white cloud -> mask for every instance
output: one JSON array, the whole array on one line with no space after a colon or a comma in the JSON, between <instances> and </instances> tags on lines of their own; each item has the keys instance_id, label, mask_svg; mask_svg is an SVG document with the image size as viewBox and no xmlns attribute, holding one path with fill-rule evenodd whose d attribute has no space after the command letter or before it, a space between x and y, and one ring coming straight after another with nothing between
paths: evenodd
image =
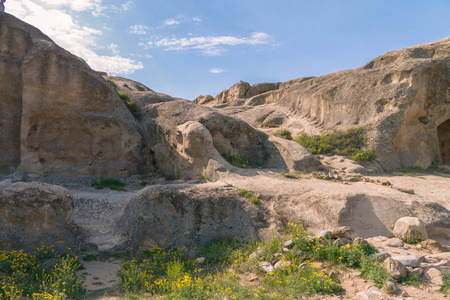
<instances>
[{"instance_id":1,"label":"white cloud","mask_svg":"<svg viewBox=\"0 0 450 300\"><path fill-rule=\"evenodd\" d=\"M115 55L119 54L120 53L119 46L116 44L112 43L107 46L107 48Z\"/></svg>"},{"instance_id":2,"label":"white cloud","mask_svg":"<svg viewBox=\"0 0 450 300\"><path fill-rule=\"evenodd\" d=\"M197 22L201 22L202 20L200 18L196 17L195 16L192 20L192 21Z\"/></svg>"},{"instance_id":3,"label":"white cloud","mask_svg":"<svg viewBox=\"0 0 450 300\"><path fill-rule=\"evenodd\" d=\"M168 51L200 50L204 55L213 56L221 55L225 50L224 46L252 45L250 46L262 45L271 43L271 37L269 34L262 32L254 32L248 37L243 38L230 36L206 36L182 38L164 38L157 40L150 41L147 43L149 47L158 48L162 48Z\"/></svg>"},{"instance_id":4,"label":"white cloud","mask_svg":"<svg viewBox=\"0 0 450 300\"><path fill-rule=\"evenodd\" d=\"M221 73L225 71L224 69L218 68L213 68L208 72L215 74Z\"/></svg>"},{"instance_id":5,"label":"white cloud","mask_svg":"<svg viewBox=\"0 0 450 300\"><path fill-rule=\"evenodd\" d=\"M8 3L8 11L20 19L37 27L43 32L51 38L59 45L74 54L84 59L94 70L105 71L112 74L123 75L131 74L135 71L143 68L142 63L131 59L118 56L114 51L114 46L108 46L113 52L114 56L106 56L98 55L93 49L97 48L96 38L102 34L101 31L90 27L81 25L68 13L63 10L55 8L66 5L75 10L85 10L101 5L101 0L79 0L75 1L63 0L42 0L42 5L38 5L36 1L28 0L17 0Z\"/></svg>"},{"instance_id":6,"label":"white cloud","mask_svg":"<svg viewBox=\"0 0 450 300\"><path fill-rule=\"evenodd\" d=\"M140 25L136 24L137 25L130 26L129 31L130 33L138 35L146 35L148 33L149 27L144 25Z\"/></svg>"},{"instance_id":7,"label":"white cloud","mask_svg":"<svg viewBox=\"0 0 450 300\"><path fill-rule=\"evenodd\" d=\"M164 24L169 26L174 25L176 25L181 24L179 23L181 22L176 20L172 18L167 20L166 21L165 19Z\"/></svg>"}]
</instances>

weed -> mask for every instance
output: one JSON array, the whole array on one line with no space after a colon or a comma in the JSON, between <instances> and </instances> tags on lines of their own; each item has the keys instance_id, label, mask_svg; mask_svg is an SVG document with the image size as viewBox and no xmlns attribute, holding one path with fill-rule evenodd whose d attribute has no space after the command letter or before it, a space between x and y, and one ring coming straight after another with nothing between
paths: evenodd
<instances>
[{"instance_id":1,"label":"weed","mask_svg":"<svg viewBox=\"0 0 450 300\"><path fill-rule=\"evenodd\" d=\"M270 122L263 124L263 127L268 128L275 128L279 127L279 125L273 122Z\"/></svg>"},{"instance_id":2,"label":"weed","mask_svg":"<svg viewBox=\"0 0 450 300\"><path fill-rule=\"evenodd\" d=\"M209 177L206 172L206 168L203 168L203 170L201 174L202 177L206 180L210 182L214 182L214 180Z\"/></svg>"},{"instance_id":3,"label":"weed","mask_svg":"<svg viewBox=\"0 0 450 300\"><path fill-rule=\"evenodd\" d=\"M202 116L201 116L197 118L197 121L202 124L205 124L207 120Z\"/></svg>"},{"instance_id":4,"label":"weed","mask_svg":"<svg viewBox=\"0 0 450 300\"><path fill-rule=\"evenodd\" d=\"M95 261L99 260L97 255L93 254L89 254L85 255L82 259L85 261Z\"/></svg>"},{"instance_id":5,"label":"weed","mask_svg":"<svg viewBox=\"0 0 450 300\"><path fill-rule=\"evenodd\" d=\"M292 136L290 131L285 129L280 129L273 133L274 136L290 140L292 140Z\"/></svg>"},{"instance_id":6,"label":"weed","mask_svg":"<svg viewBox=\"0 0 450 300\"><path fill-rule=\"evenodd\" d=\"M325 179L327 178L323 175L315 171L314 170L311 174L312 176L318 179Z\"/></svg>"},{"instance_id":7,"label":"weed","mask_svg":"<svg viewBox=\"0 0 450 300\"><path fill-rule=\"evenodd\" d=\"M260 200L251 193L245 189L241 189L236 193L247 198L252 204L256 205L260 204Z\"/></svg>"},{"instance_id":8,"label":"weed","mask_svg":"<svg viewBox=\"0 0 450 300\"><path fill-rule=\"evenodd\" d=\"M374 259L368 257L364 257L361 261L361 276L370 280L371 280L374 285L381 288L387 280L389 277L387 270L377 261Z\"/></svg>"},{"instance_id":9,"label":"weed","mask_svg":"<svg viewBox=\"0 0 450 300\"><path fill-rule=\"evenodd\" d=\"M283 176L287 178L293 179L297 179L300 177L296 174L288 173L284 173Z\"/></svg>"},{"instance_id":10,"label":"weed","mask_svg":"<svg viewBox=\"0 0 450 300\"><path fill-rule=\"evenodd\" d=\"M443 283L439 291L442 293L448 294L450 291L450 272L447 270L442 270L441 272L443 279Z\"/></svg>"},{"instance_id":11,"label":"weed","mask_svg":"<svg viewBox=\"0 0 450 300\"><path fill-rule=\"evenodd\" d=\"M243 168L248 168L254 165L248 160L241 158L240 155L232 154L222 154L222 156L227 162L236 167Z\"/></svg>"},{"instance_id":12,"label":"weed","mask_svg":"<svg viewBox=\"0 0 450 300\"><path fill-rule=\"evenodd\" d=\"M364 150L366 136L364 128L360 127L358 128L349 128L346 132L340 131L335 131L335 132L322 135L316 135L310 136L304 133L295 138L294 140L301 145L309 150L313 154L321 154L344 155L355 161L362 162L376 159L374 150L371 148Z\"/></svg>"},{"instance_id":13,"label":"weed","mask_svg":"<svg viewBox=\"0 0 450 300\"><path fill-rule=\"evenodd\" d=\"M97 189L101 189L108 188L112 190L123 191L125 191L126 184L122 181L118 179L110 178L106 178L102 176L101 177L97 177L91 184L91 186Z\"/></svg>"},{"instance_id":14,"label":"weed","mask_svg":"<svg viewBox=\"0 0 450 300\"><path fill-rule=\"evenodd\" d=\"M141 120L141 114L140 109L136 102L124 91L118 91L118 94L120 97L124 102L129 110L135 118L139 121Z\"/></svg>"}]
</instances>

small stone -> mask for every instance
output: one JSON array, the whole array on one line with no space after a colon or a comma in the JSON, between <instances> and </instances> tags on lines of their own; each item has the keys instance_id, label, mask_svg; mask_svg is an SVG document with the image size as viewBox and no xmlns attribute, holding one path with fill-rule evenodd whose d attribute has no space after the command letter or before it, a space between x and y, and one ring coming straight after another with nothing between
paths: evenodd
<instances>
[{"instance_id":1,"label":"small stone","mask_svg":"<svg viewBox=\"0 0 450 300\"><path fill-rule=\"evenodd\" d=\"M329 230L324 230L320 231L317 235L318 238L330 239L332 236L332 232Z\"/></svg>"},{"instance_id":2,"label":"small stone","mask_svg":"<svg viewBox=\"0 0 450 300\"><path fill-rule=\"evenodd\" d=\"M384 186L391 186L392 185L389 181L385 180L384 180L380 183Z\"/></svg>"},{"instance_id":3,"label":"small stone","mask_svg":"<svg viewBox=\"0 0 450 300\"><path fill-rule=\"evenodd\" d=\"M354 231L351 227L347 226L343 226L343 227L336 228L332 230L332 237L336 239L341 238L346 238L352 240L357 237L356 233Z\"/></svg>"},{"instance_id":4,"label":"small stone","mask_svg":"<svg viewBox=\"0 0 450 300\"><path fill-rule=\"evenodd\" d=\"M398 289L396 283L393 281L389 280L383 285L383 289L386 293L390 294L394 294L398 292Z\"/></svg>"},{"instance_id":5,"label":"small stone","mask_svg":"<svg viewBox=\"0 0 450 300\"><path fill-rule=\"evenodd\" d=\"M400 262L399 261L389 257L385 260L384 265L386 269L392 278L396 280L399 280L406 277L408 273L408 271L404 265Z\"/></svg>"},{"instance_id":6,"label":"small stone","mask_svg":"<svg viewBox=\"0 0 450 300\"><path fill-rule=\"evenodd\" d=\"M274 269L272 265L268 262L261 262L260 265L261 268L268 273L273 273Z\"/></svg>"},{"instance_id":7,"label":"small stone","mask_svg":"<svg viewBox=\"0 0 450 300\"><path fill-rule=\"evenodd\" d=\"M406 291L402 291L401 296L402 297L407 298L405 297L410 297L408 293Z\"/></svg>"},{"instance_id":8,"label":"small stone","mask_svg":"<svg viewBox=\"0 0 450 300\"><path fill-rule=\"evenodd\" d=\"M396 187L395 189L396 189L401 192L411 194L415 194L415 191L413 189L409 189Z\"/></svg>"},{"instance_id":9,"label":"small stone","mask_svg":"<svg viewBox=\"0 0 450 300\"><path fill-rule=\"evenodd\" d=\"M309 264L305 263L301 263L298 268L301 269L307 266Z\"/></svg>"},{"instance_id":10,"label":"small stone","mask_svg":"<svg viewBox=\"0 0 450 300\"><path fill-rule=\"evenodd\" d=\"M291 262L289 261L280 261L278 262L274 265L274 269L281 269L291 265Z\"/></svg>"},{"instance_id":11,"label":"small stone","mask_svg":"<svg viewBox=\"0 0 450 300\"><path fill-rule=\"evenodd\" d=\"M301 257L305 255L305 252L303 251L299 251L295 252L295 254L296 257Z\"/></svg>"},{"instance_id":12,"label":"small stone","mask_svg":"<svg viewBox=\"0 0 450 300\"><path fill-rule=\"evenodd\" d=\"M285 247L284 249L283 247L283 252L289 252L290 250L289 249Z\"/></svg>"},{"instance_id":13,"label":"small stone","mask_svg":"<svg viewBox=\"0 0 450 300\"><path fill-rule=\"evenodd\" d=\"M259 277L257 276L251 276L253 277L249 277L248 280L249 282L253 282L259 279Z\"/></svg>"},{"instance_id":14,"label":"small stone","mask_svg":"<svg viewBox=\"0 0 450 300\"><path fill-rule=\"evenodd\" d=\"M343 246L351 244L353 242L349 239L345 238L340 238L336 240L332 243L335 245Z\"/></svg>"},{"instance_id":15,"label":"small stone","mask_svg":"<svg viewBox=\"0 0 450 300\"><path fill-rule=\"evenodd\" d=\"M416 275L418 277L422 276L422 275L424 271L423 269L419 267L420 268L414 268L408 272L410 272L410 274Z\"/></svg>"},{"instance_id":16,"label":"small stone","mask_svg":"<svg viewBox=\"0 0 450 300\"><path fill-rule=\"evenodd\" d=\"M383 242L383 246L394 247L402 247L404 246L404 242L401 239L397 238L391 238Z\"/></svg>"},{"instance_id":17,"label":"small stone","mask_svg":"<svg viewBox=\"0 0 450 300\"><path fill-rule=\"evenodd\" d=\"M354 239L352 243L352 245L356 246L359 245L369 245L369 242L364 239L360 237L358 237Z\"/></svg>"},{"instance_id":18,"label":"small stone","mask_svg":"<svg viewBox=\"0 0 450 300\"><path fill-rule=\"evenodd\" d=\"M438 269L434 268L430 268L430 269L426 271L424 275L426 279L430 281L434 284L437 285L441 285L443 284L443 280L441 272Z\"/></svg>"},{"instance_id":19,"label":"small stone","mask_svg":"<svg viewBox=\"0 0 450 300\"><path fill-rule=\"evenodd\" d=\"M285 242L284 245L286 248L292 248L294 246L294 242L291 240L289 240Z\"/></svg>"},{"instance_id":20,"label":"small stone","mask_svg":"<svg viewBox=\"0 0 450 300\"><path fill-rule=\"evenodd\" d=\"M410 267L415 268L420 267L420 258L416 256L409 255L406 255L402 256L395 256L391 258L394 259L400 262L406 267Z\"/></svg>"},{"instance_id":21,"label":"small stone","mask_svg":"<svg viewBox=\"0 0 450 300\"><path fill-rule=\"evenodd\" d=\"M379 262L384 262L388 257L392 257L391 256L389 253L385 252L378 252L373 255L374 258L378 259Z\"/></svg>"},{"instance_id":22,"label":"small stone","mask_svg":"<svg viewBox=\"0 0 450 300\"><path fill-rule=\"evenodd\" d=\"M196 264L200 264L204 263L205 259L204 257L200 257L196 259L195 262Z\"/></svg>"},{"instance_id":23,"label":"small stone","mask_svg":"<svg viewBox=\"0 0 450 300\"><path fill-rule=\"evenodd\" d=\"M378 296L382 297L383 295L382 291L377 287L374 286L370 287L367 291L378 295Z\"/></svg>"}]
</instances>

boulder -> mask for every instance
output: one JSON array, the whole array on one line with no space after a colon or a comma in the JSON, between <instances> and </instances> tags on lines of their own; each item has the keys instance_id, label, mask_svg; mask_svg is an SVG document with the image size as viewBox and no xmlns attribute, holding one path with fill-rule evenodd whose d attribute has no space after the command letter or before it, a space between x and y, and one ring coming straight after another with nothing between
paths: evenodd
<instances>
[{"instance_id":1,"label":"boulder","mask_svg":"<svg viewBox=\"0 0 450 300\"><path fill-rule=\"evenodd\" d=\"M404 246L404 242L398 238L391 238L383 242L383 246L394 247L402 247Z\"/></svg>"},{"instance_id":2,"label":"boulder","mask_svg":"<svg viewBox=\"0 0 450 300\"><path fill-rule=\"evenodd\" d=\"M430 268L424 273L424 277L431 282L436 285L442 285L443 283L443 279L441 271L435 268Z\"/></svg>"},{"instance_id":3,"label":"boulder","mask_svg":"<svg viewBox=\"0 0 450 300\"><path fill-rule=\"evenodd\" d=\"M250 87L249 83L241 81L237 83L228 89L223 91L217 95L216 94L215 100L219 103L226 103L231 101L237 99L245 97L245 95Z\"/></svg>"},{"instance_id":4,"label":"boulder","mask_svg":"<svg viewBox=\"0 0 450 300\"><path fill-rule=\"evenodd\" d=\"M399 280L406 277L408 273L408 271L406 267L400 262L390 257L389 257L384 261L384 265L389 274L393 279L398 280Z\"/></svg>"},{"instance_id":5,"label":"boulder","mask_svg":"<svg viewBox=\"0 0 450 300\"><path fill-rule=\"evenodd\" d=\"M268 273L273 273L274 269L274 267L268 262L262 262L259 264L262 269Z\"/></svg>"},{"instance_id":6,"label":"boulder","mask_svg":"<svg viewBox=\"0 0 450 300\"><path fill-rule=\"evenodd\" d=\"M401 217L396 223L393 231L393 235L409 243L415 243L429 239L428 238L428 234L424 224L421 220L415 217Z\"/></svg>"},{"instance_id":7,"label":"boulder","mask_svg":"<svg viewBox=\"0 0 450 300\"><path fill-rule=\"evenodd\" d=\"M53 245L60 250L64 250L68 247L76 248L78 244L78 240L72 224L73 212L74 208L72 195L66 188L39 182L23 182L11 183L10 180L0 181L0 250L22 249L27 250L31 250L36 247L47 246Z\"/></svg>"},{"instance_id":8,"label":"boulder","mask_svg":"<svg viewBox=\"0 0 450 300\"><path fill-rule=\"evenodd\" d=\"M236 189L221 183L210 183L197 185L181 184L151 186L144 189L134 196L126 207L123 215L117 225L117 231L123 231L125 236L129 236L129 243L133 249L145 248L155 245L165 248L175 248L188 247L192 249L209 242L215 238L227 237L250 241L259 238L258 229L266 226L264 212L236 193Z\"/></svg>"},{"instance_id":9,"label":"boulder","mask_svg":"<svg viewBox=\"0 0 450 300\"><path fill-rule=\"evenodd\" d=\"M9 168L17 168L22 171L42 175L83 176L90 175L126 175L138 173L138 169L145 164L140 154L142 136L139 124L114 90L98 73L94 71L81 59L61 48L37 29L4 12L0 17L0 32L2 43L0 47L0 76L5 79L0 83L0 103L2 107L0 111L0 172L9 172Z\"/></svg>"},{"instance_id":10,"label":"boulder","mask_svg":"<svg viewBox=\"0 0 450 300\"><path fill-rule=\"evenodd\" d=\"M345 238L351 240L352 240L358 236L356 234L351 227L347 226L341 226L343 227L336 228L332 230L332 237L336 239L341 238Z\"/></svg>"},{"instance_id":11,"label":"boulder","mask_svg":"<svg viewBox=\"0 0 450 300\"><path fill-rule=\"evenodd\" d=\"M396 260L402 263L405 267L409 267L414 268L420 267L421 262L419 257L411 255L404 255L400 256L393 256L392 259Z\"/></svg>"},{"instance_id":12,"label":"boulder","mask_svg":"<svg viewBox=\"0 0 450 300\"><path fill-rule=\"evenodd\" d=\"M214 100L214 97L210 95L201 95L197 97L193 102L199 104L204 104L213 100Z\"/></svg>"}]
</instances>

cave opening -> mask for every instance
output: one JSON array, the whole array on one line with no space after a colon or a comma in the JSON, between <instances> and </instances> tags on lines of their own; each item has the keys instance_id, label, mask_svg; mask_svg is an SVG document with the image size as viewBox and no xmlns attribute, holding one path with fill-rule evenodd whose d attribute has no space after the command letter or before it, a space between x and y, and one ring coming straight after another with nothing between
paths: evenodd
<instances>
[{"instance_id":1,"label":"cave opening","mask_svg":"<svg viewBox=\"0 0 450 300\"><path fill-rule=\"evenodd\" d=\"M450 166L450 119L437 126L437 130L439 143L439 147L441 160L441 164L445 165Z\"/></svg>"}]
</instances>

